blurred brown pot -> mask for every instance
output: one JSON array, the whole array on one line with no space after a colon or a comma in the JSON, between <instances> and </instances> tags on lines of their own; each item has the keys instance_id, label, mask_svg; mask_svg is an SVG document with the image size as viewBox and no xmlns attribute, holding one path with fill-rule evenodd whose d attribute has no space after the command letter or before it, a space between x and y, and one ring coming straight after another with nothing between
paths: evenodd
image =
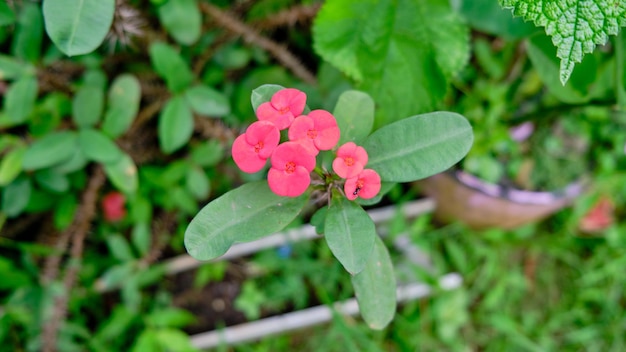
<instances>
[{"instance_id":1,"label":"blurred brown pot","mask_svg":"<svg viewBox=\"0 0 626 352\"><path fill-rule=\"evenodd\" d=\"M539 192L527 191L485 182L463 171L454 170L438 174L418 182L424 193L436 201L435 218L439 221L446 222L458 220L475 229L495 228L512 229L528 223L540 220L567 206L578 196L582 193L584 186L582 181L573 183L562 190L557 192Z\"/></svg>"}]
</instances>

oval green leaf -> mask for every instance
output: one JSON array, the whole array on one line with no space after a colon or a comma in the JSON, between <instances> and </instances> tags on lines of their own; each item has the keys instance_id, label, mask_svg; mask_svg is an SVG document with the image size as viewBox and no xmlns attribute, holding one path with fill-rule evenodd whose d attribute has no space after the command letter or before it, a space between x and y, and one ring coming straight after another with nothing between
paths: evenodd
<instances>
[{"instance_id":1,"label":"oval green leaf","mask_svg":"<svg viewBox=\"0 0 626 352\"><path fill-rule=\"evenodd\" d=\"M29 201L32 189L31 182L26 177L20 177L7 186L2 193L2 211L9 217L15 217L22 213L22 212L26 207Z\"/></svg>"},{"instance_id":2,"label":"oval green leaf","mask_svg":"<svg viewBox=\"0 0 626 352\"><path fill-rule=\"evenodd\" d=\"M366 212L357 204L338 194L334 194L331 204L327 212L324 227L326 241L333 254L350 274L356 274L363 270L372 253L375 237L377 237L374 223Z\"/></svg>"},{"instance_id":3,"label":"oval green leaf","mask_svg":"<svg viewBox=\"0 0 626 352\"><path fill-rule=\"evenodd\" d=\"M70 184L68 177L64 174L56 172L51 169L42 169L44 170L37 171L34 175L35 180L42 188L52 192L58 193L62 193L68 191Z\"/></svg>"},{"instance_id":4,"label":"oval green leaf","mask_svg":"<svg viewBox=\"0 0 626 352\"><path fill-rule=\"evenodd\" d=\"M6 93L5 100L5 111L6 115L12 124L19 124L25 122L32 111L35 103L38 91L38 83L36 77L26 76L17 80L11 85Z\"/></svg>"},{"instance_id":5,"label":"oval green leaf","mask_svg":"<svg viewBox=\"0 0 626 352\"><path fill-rule=\"evenodd\" d=\"M158 134L161 150L167 154L171 153L180 148L188 142L191 137L193 130L193 116L190 108L184 98L180 97L174 97L167 102L160 115L158 126Z\"/></svg>"},{"instance_id":6,"label":"oval green leaf","mask_svg":"<svg viewBox=\"0 0 626 352\"><path fill-rule=\"evenodd\" d=\"M364 269L359 273L351 278L355 292L361 315L370 328L380 330L387 326L394 317L396 309L396 282L392 263L388 252L384 244L377 235L374 248Z\"/></svg>"},{"instance_id":7,"label":"oval green leaf","mask_svg":"<svg viewBox=\"0 0 626 352\"><path fill-rule=\"evenodd\" d=\"M108 95L108 105L102 126L102 131L114 138L119 136L126 132L130 127L136 116L139 110L140 105L141 93L140 82L132 75L128 74L124 74L117 77L111 85Z\"/></svg>"},{"instance_id":8,"label":"oval green leaf","mask_svg":"<svg viewBox=\"0 0 626 352\"><path fill-rule=\"evenodd\" d=\"M34 170L49 167L65 161L72 157L77 146L77 136L75 132L69 131L60 131L51 133L36 141L28 147L24 155L22 167L26 170Z\"/></svg>"},{"instance_id":9,"label":"oval green leaf","mask_svg":"<svg viewBox=\"0 0 626 352\"><path fill-rule=\"evenodd\" d=\"M14 58L13 56L0 55L0 80L6 80L15 79L20 77L26 74L35 74L35 68L29 64L23 62Z\"/></svg>"},{"instance_id":10,"label":"oval green leaf","mask_svg":"<svg viewBox=\"0 0 626 352\"><path fill-rule=\"evenodd\" d=\"M14 33L12 49L13 55L18 58L34 63L39 59L41 52L41 46L43 38L43 21L41 9L39 5L34 3L26 2L21 7L17 24Z\"/></svg>"},{"instance_id":11,"label":"oval green leaf","mask_svg":"<svg viewBox=\"0 0 626 352\"><path fill-rule=\"evenodd\" d=\"M123 153L115 143L108 137L99 131L92 129L83 129L79 131L78 140L79 146L86 157L91 160L102 163L113 163L120 159Z\"/></svg>"},{"instance_id":12,"label":"oval green leaf","mask_svg":"<svg viewBox=\"0 0 626 352\"><path fill-rule=\"evenodd\" d=\"M84 85L75 93L72 103L72 114L73 120L78 127L91 127L95 125L99 122L103 110L104 102L104 91L98 87L90 85Z\"/></svg>"},{"instance_id":13,"label":"oval green leaf","mask_svg":"<svg viewBox=\"0 0 626 352\"><path fill-rule=\"evenodd\" d=\"M138 185L137 169L132 159L127 154L123 154L116 162L110 163L105 163L104 166L105 173L114 186L126 194L132 194L136 192Z\"/></svg>"},{"instance_id":14,"label":"oval green leaf","mask_svg":"<svg viewBox=\"0 0 626 352\"><path fill-rule=\"evenodd\" d=\"M228 98L223 93L204 85L197 85L185 91L185 96L191 107L194 111L200 115L211 117L220 117L228 115L230 112L230 106Z\"/></svg>"},{"instance_id":15,"label":"oval green leaf","mask_svg":"<svg viewBox=\"0 0 626 352\"><path fill-rule=\"evenodd\" d=\"M443 171L451 167L467 154L473 142L472 128L466 118L461 115L450 112L434 112L425 114L413 116L388 125L376 131L364 141L363 146L369 153L369 160L367 167L376 170L384 182L408 182L421 179Z\"/></svg>"},{"instance_id":16,"label":"oval green leaf","mask_svg":"<svg viewBox=\"0 0 626 352\"><path fill-rule=\"evenodd\" d=\"M149 53L152 64L157 73L165 80L169 90L175 93L179 92L188 87L192 82L194 77L187 64L175 49L168 45L163 43L155 43L150 46Z\"/></svg>"},{"instance_id":17,"label":"oval green leaf","mask_svg":"<svg viewBox=\"0 0 626 352\"><path fill-rule=\"evenodd\" d=\"M208 204L193 218L185 233L185 247L191 256L200 260L208 260L216 258L222 255L236 242L245 242L255 240L281 230L291 222L300 212L307 202L308 194L293 198L277 196L269 188L266 181L258 181L252 183L248 183L219 197Z\"/></svg>"},{"instance_id":18,"label":"oval green leaf","mask_svg":"<svg viewBox=\"0 0 626 352\"><path fill-rule=\"evenodd\" d=\"M46 31L56 46L64 53L69 56L79 55L88 53L94 50L102 43L112 24L115 7L115 0L46 0L43 4L43 11L45 22Z\"/></svg>"},{"instance_id":19,"label":"oval green leaf","mask_svg":"<svg viewBox=\"0 0 626 352\"><path fill-rule=\"evenodd\" d=\"M337 121L341 134L340 139L338 144L341 145L347 142L352 141L358 142L369 135L373 127L374 121L374 102L368 94L363 92L351 90L341 94L334 109L333 114Z\"/></svg>"},{"instance_id":20,"label":"oval green leaf","mask_svg":"<svg viewBox=\"0 0 626 352\"><path fill-rule=\"evenodd\" d=\"M0 26L6 26L14 23L16 19L15 13L14 13L12 9L8 4L7 2L0 2Z\"/></svg>"},{"instance_id":21,"label":"oval green leaf","mask_svg":"<svg viewBox=\"0 0 626 352\"><path fill-rule=\"evenodd\" d=\"M207 176L203 170L199 167L191 166L187 171L185 182L186 182L186 187L189 193L194 196L197 200L202 200L206 199L209 195L210 189L210 185L209 180Z\"/></svg>"},{"instance_id":22,"label":"oval green leaf","mask_svg":"<svg viewBox=\"0 0 626 352\"><path fill-rule=\"evenodd\" d=\"M22 170L22 162L25 151L26 148L20 147L12 150L5 155L0 162L0 187L4 187L13 181L19 174Z\"/></svg>"},{"instance_id":23,"label":"oval green leaf","mask_svg":"<svg viewBox=\"0 0 626 352\"><path fill-rule=\"evenodd\" d=\"M201 15L195 0L173 0L167 2L159 7L158 12L159 18L161 23L172 37L178 42L185 45L190 45L197 41L200 35L201 29Z\"/></svg>"}]
</instances>

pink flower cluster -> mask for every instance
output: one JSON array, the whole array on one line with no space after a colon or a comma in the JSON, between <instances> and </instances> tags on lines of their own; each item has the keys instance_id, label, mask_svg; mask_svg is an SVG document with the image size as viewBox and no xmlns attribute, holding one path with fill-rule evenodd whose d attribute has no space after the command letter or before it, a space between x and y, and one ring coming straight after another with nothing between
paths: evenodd
<instances>
[{"instance_id":1,"label":"pink flower cluster","mask_svg":"<svg viewBox=\"0 0 626 352\"><path fill-rule=\"evenodd\" d=\"M252 173L260 171L270 158L271 167L268 173L268 183L271 190L278 195L294 197L303 194L311 183L310 173L315 169L316 157L320 151L333 149L339 141L340 133L336 120L332 114L324 110L314 110L303 116L306 103L306 94L296 89L288 88L276 92L269 101L258 106L256 113L258 120L250 125L245 133L236 138L232 147L232 155L235 162L242 171ZM353 200L359 197L368 199L375 196L380 191L380 177L374 170L364 169L368 159L366 151L350 141L338 149L337 157L333 163L333 169L340 177L345 178L344 190L348 199ZM280 143L280 130L287 130L288 141Z\"/></svg>"},{"instance_id":2,"label":"pink flower cluster","mask_svg":"<svg viewBox=\"0 0 626 352\"><path fill-rule=\"evenodd\" d=\"M337 156L334 160L332 166L335 173L346 180L344 184L344 191L346 196L349 200L353 200L359 197L366 199L370 199L377 195L381 187L381 180L376 171L364 168L368 161L368 155L364 148L352 142L348 142L341 146L337 152Z\"/></svg>"},{"instance_id":3,"label":"pink flower cluster","mask_svg":"<svg viewBox=\"0 0 626 352\"><path fill-rule=\"evenodd\" d=\"M306 115L302 115L306 102L306 94L296 89L283 89L274 94L269 102L262 103L257 109L256 114L259 121L252 123L245 132L234 141L232 149L233 159L242 171L252 173L259 171L264 167L267 159L271 159L271 167L268 173L268 183L272 191L281 196L289 196L294 197L303 194L310 184L310 174L316 166L316 156L320 150L331 150L337 143L341 135L334 116L325 110L314 110ZM280 130L288 129L287 133L289 140L279 145L280 137Z\"/></svg>"}]
</instances>

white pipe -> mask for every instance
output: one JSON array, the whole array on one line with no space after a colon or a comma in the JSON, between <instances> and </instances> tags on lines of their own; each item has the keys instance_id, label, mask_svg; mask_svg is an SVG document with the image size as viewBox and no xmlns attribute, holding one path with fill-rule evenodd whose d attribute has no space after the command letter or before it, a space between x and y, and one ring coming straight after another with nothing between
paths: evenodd
<instances>
[{"instance_id":1,"label":"white pipe","mask_svg":"<svg viewBox=\"0 0 626 352\"><path fill-rule=\"evenodd\" d=\"M194 347L201 349L215 348L221 344L230 345L257 340L266 336L287 332L328 322L332 319L332 313L333 309L345 315L355 315L359 312L357 300L353 298L343 302L335 303L332 308L322 305L294 312L233 326L223 329L197 334L190 337L191 342ZM398 304L428 296L431 292L431 287L422 283L412 283L406 285L398 286L396 292ZM444 290L452 290L462 285L462 277L456 273L451 273L440 277L439 282L439 287Z\"/></svg>"}]
</instances>

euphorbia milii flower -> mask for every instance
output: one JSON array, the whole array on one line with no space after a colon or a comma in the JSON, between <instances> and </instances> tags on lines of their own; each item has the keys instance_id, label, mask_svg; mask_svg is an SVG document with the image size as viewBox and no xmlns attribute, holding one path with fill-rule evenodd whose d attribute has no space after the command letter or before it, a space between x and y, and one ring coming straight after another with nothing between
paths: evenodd
<instances>
[{"instance_id":1,"label":"euphorbia milii flower","mask_svg":"<svg viewBox=\"0 0 626 352\"><path fill-rule=\"evenodd\" d=\"M365 199L371 199L379 193L381 186L381 180L377 172L371 169L364 169L361 173L354 177L347 179L344 185L344 189L347 199L354 200L358 197Z\"/></svg>"},{"instance_id":2,"label":"euphorbia milii flower","mask_svg":"<svg viewBox=\"0 0 626 352\"><path fill-rule=\"evenodd\" d=\"M232 147L232 155L235 162L242 171L249 173L253 173L261 170L272 153L279 143L280 137L280 133L278 129L273 123L266 121L258 121L251 124L245 133L236 138Z\"/></svg>"},{"instance_id":3,"label":"euphorbia milii flower","mask_svg":"<svg viewBox=\"0 0 626 352\"><path fill-rule=\"evenodd\" d=\"M269 121L273 123L281 130L288 128L296 117L301 115L304 110L306 102L306 95L302 91L291 88L287 88L279 91L274 94L269 102L265 102L258 106L256 113L259 120L264 121Z\"/></svg>"},{"instance_id":4,"label":"euphorbia milii flower","mask_svg":"<svg viewBox=\"0 0 626 352\"><path fill-rule=\"evenodd\" d=\"M123 219L126 215L125 202L126 202L125 197L122 193L114 191L107 194L103 197L101 202L103 213L104 219L109 222L117 222Z\"/></svg>"},{"instance_id":5,"label":"euphorbia milii flower","mask_svg":"<svg viewBox=\"0 0 626 352\"><path fill-rule=\"evenodd\" d=\"M352 142L348 142L340 147L337 152L337 156L334 160L332 166L336 174L343 178L351 178L362 172L368 161L368 155L364 148Z\"/></svg>"},{"instance_id":6,"label":"euphorbia milii flower","mask_svg":"<svg viewBox=\"0 0 626 352\"><path fill-rule=\"evenodd\" d=\"M296 142L285 142L276 148L271 158L271 167L268 173L268 183L271 190L278 195L285 196L295 197L304 193L310 183L310 172L315 168L315 156L309 154L301 144Z\"/></svg>"},{"instance_id":7,"label":"euphorbia milii flower","mask_svg":"<svg viewBox=\"0 0 626 352\"><path fill-rule=\"evenodd\" d=\"M311 154L315 155L319 154L319 150L330 150L336 145L340 137L340 132L336 120L332 114L324 110L314 110L307 115L300 116L295 119L289 128L288 135L290 140L300 142Z\"/></svg>"}]
</instances>

